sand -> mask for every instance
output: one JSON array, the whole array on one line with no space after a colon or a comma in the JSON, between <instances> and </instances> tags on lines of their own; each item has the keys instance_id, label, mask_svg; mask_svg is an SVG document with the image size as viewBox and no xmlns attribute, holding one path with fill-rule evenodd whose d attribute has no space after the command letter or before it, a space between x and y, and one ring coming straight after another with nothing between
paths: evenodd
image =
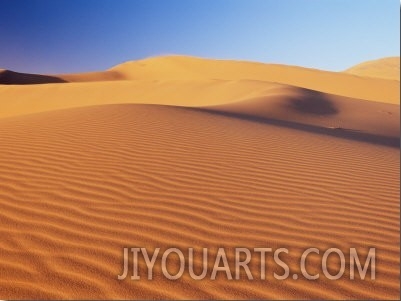
<instances>
[{"instance_id":1,"label":"sand","mask_svg":"<svg viewBox=\"0 0 401 301\"><path fill-rule=\"evenodd\" d=\"M0 190L0 228L2 240L0 244L0 299L155 299L217 299L397 299L400 291L399 278L399 219L400 150L399 81L345 73L339 73L288 66L229 61L217 61L175 56L150 59L122 64L108 71L74 75L34 76L11 73L0 75ZM238 246L252 248L257 247L288 248L290 253L286 260L292 271L299 274L299 257L303 250L313 246L322 250L337 246L347 254L351 246L363 251L370 246L377 249L376 280L350 280L347 273L341 280L332 281L323 277L316 282L304 279L279 281L270 276L265 280L242 280L229 281L225 279L194 281L187 275L176 281L167 280L156 270L154 280L120 281L123 247L197 248L208 247L214 252L220 247L232 249ZM316 258L310 261L310 272L319 271L319 263ZM335 269L335 261L328 266Z\"/></svg>"},{"instance_id":2,"label":"sand","mask_svg":"<svg viewBox=\"0 0 401 301\"><path fill-rule=\"evenodd\" d=\"M345 72L352 74L368 77L376 78L380 78L394 80L400 80L400 57L390 57L388 58L384 58L376 60L369 61L361 63L346 70Z\"/></svg>"}]
</instances>

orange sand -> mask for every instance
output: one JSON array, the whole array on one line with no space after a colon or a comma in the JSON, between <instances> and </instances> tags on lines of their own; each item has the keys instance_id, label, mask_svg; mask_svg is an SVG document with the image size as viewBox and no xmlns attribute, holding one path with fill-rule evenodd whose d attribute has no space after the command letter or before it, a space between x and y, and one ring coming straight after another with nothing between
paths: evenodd
<instances>
[{"instance_id":1,"label":"orange sand","mask_svg":"<svg viewBox=\"0 0 401 301\"><path fill-rule=\"evenodd\" d=\"M396 80L400 81L400 57L388 57L390 58L385 58L366 62L359 64L348 69L345 72L352 74L369 77Z\"/></svg>"},{"instance_id":2,"label":"orange sand","mask_svg":"<svg viewBox=\"0 0 401 301\"><path fill-rule=\"evenodd\" d=\"M52 76L29 75L0 70L0 113L0 273L0 298L5 299L146 299L163 298L186 299L276 299L397 299L400 291L399 278L399 219L400 149L399 81L351 74L330 72L288 66L228 61L217 61L175 56L156 58L122 64L105 72ZM156 280L118 281L124 247L198 248L287 247L291 254L285 259L293 272L299 272L299 256L305 248L314 247L324 250L334 246L347 252L351 246L365 251L369 246L377 249L376 280L351 280L346 276L336 282L322 278L315 282L303 279L279 281L271 277L266 280L243 280L227 281L223 276L215 280L194 281L186 274L178 281L167 280L155 271ZM310 272L318 271L319 261L311 260Z\"/></svg>"}]
</instances>

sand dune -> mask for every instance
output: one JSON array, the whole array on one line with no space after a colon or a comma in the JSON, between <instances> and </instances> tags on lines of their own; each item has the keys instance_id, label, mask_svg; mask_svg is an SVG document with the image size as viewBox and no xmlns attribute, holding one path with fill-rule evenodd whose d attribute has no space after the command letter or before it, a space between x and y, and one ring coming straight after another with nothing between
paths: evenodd
<instances>
[{"instance_id":1,"label":"sand dune","mask_svg":"<svg viewBox=\"0 0 401 301\"><path fill-rule=\"evenodd\" d=\"M259 97L228 104L208 107L211 111L218 111L224 114L246 117L251 120L267 120L284 121L295 123L299 128L299 125L308 125L321 128L339 130L341 135L348 131L357 134L364 134L390 138L394 145L399 145L400 129L400 118L399 105L374 102L363 100L344 97L295 87L283 86L273 88L263 97Z\"/></svg>"},{"instance_id":2,"label":"sand dune","mask_svg":"<svg viewBox=\"0 0 401 301\"><path fill-rule=\"evenodd\" d=\"M400 57L391 57L389 58L384 58L361 63L346 70L345 72L352 74L363 76L378 78L397 80L400 81Z\"/></svg>"},{"instance_id":3,"label":"sand dune","mask_svg":"<svg viewBox=\"0 0 401 301\"><path fill-rule=\"evenodd\" d=\"M187 57L170 56L169 57L154 58L122 64L108 71L54 76L58 79L67 82L62 84L24 85L0 85L0 118L63 109L92 105L126 103L156 104L201 107L230 104L249 99L267 99L278 89L291 91L295 88L303 88L320 93L379 102L399 105L400 101L399 93L400 81L368 78L344 73L329 72L290 66L263 64L248 62L209 60ZM28 78L35 78L22 76L15 79L15 83L22 82Z\"/></svg>"},{"instance_id":4,"label":"sand dune","mask_svg":"<svg viewBox=\"0 0 401 301\"><path fill-rule=\"evenodd\" d=\"M61 83L65 82L63 79L56 76L51 76L35 74L22 73L10 71L11 70L0 69L0 84L7 85L19 85L38 84L57 83Z\"/></svg>"},{"instance_id":5,"label":"sand dune","mask_svg":"<svg viewBox=\"0 0 401 301\"><path fill-rule=\"evenodd\" d=\"M144 102L158 104L178 104L177 98L182 98L182 93L170 93L175 89L179 90L188 87L188 82L201 83L206 81L219 84L223 86L231 84L235 90L234 96L241 90L243 95L245 90L251 96L264 96L262 95L254 95L254 86L267 88L275 84L289 85L341 96L383 102L399 104L400 100L399 94L400 86L399 81L356 76L352 74L333 72L283 65L236 61L212 60L181 56L167 56L129 62L117 66L106 71L78 74L54 75L60 80L71 83L92 82L92 86L87 83L78 86L69 84L50 89L47 85L30 87L17 99L28 102L46 99L51 95L57 98L61 97L69 101L76 98L81 89L92 92L85 92L86 97L90 93L105 95L109 101L118 102L124 102L128 98L132 98L131 102ZM219 104L236 101L235 97L213 92L211 97L196 102L192 101L192 93L188 105L200 106L204 105ZM0 85L0 93L5 97L16 98L14 93L19 93L20 87L9 86L5 87ZM131 96L137 88L141 91L132 97ZM114 81L107 85L102 81ZM202 91L206 88L196 90ZM88 101L84 98L82 102ZM124 88L129 90L124 92ZM155 92L160 90L160 94Z\"/></svg>"},{"instance_id":6,"label":"sand dune","mask_svg":"<svg viewBox=\"0 0 401 301\"><path fill-rule=\"evenodd\" d=\"M93 72L74 74L48 75L33 74L25 73L21 73L3 69L0 69L0 85L24 85L47 84L75 82L94 82L105 81L122 80L126 79L123 74L116 71L111 71Z\"/></svg>"},{"instance_id":7,"label":"sand dune","mask_svg":"<svg viewBox=\"0 0 401 301\"><path fill-rule=\"evenodd\" d=\"M395 103L399 103L399 82L395 82L379 79L363 78L357 77L351 74L325 71L292 66L273 64L266 64L242 61L216 60L182 56L169 56L163 57L150 58L145 60L129 62L115 67L111 69L126 74L127 78L136 79L195 79L204 78L222 80L238 81L241 80L252 80L285 84L343 96Z\"/></svg>"},{"instance_id":8,"label":"sand dune","mask_svg":"<svg viewBox=\"0 0 401 301\"><path fill-rule=\"evenodd\" d=\"M397 299L399 295L399 230L400 138L399 81L286 66L253 63L206 60L184 57L161 57L123 64L104 72L53 76L63 83L52 83L48 77L16 74L3 70L0 76L0 131L0 231L2 235L0 246L0 298L7 299L171 299ZM172 248L209 247L212 259L219 246L231 250L236 247L287 247L291 253L285 258L292 271L299 274L299 256L306 248L315 247L324 250L334 246L347 252L351 246L363 250L369 247L377 248L377 280L349 280L348 274L336 282L322 278L314 282L305 279L278 281L269 272L267 280L211 280L193 281L186 272L181 280L166 280L157 269L154 281L120 281L123 247ZM309 267L312 272L319 271L319 260L312 258ZM280 267L272 267L273 271L282 274ZM328 266L335 269L335 261Z\"/></svg>"},{"instance_id":9,"label":"sand dune","mask_svg":"<svg viewBox=\"0 0 401 301\"><path fill-rule=\"evenodd\" d=\"M0 230L2 234L1 261L2 278L0 285L2 298L192 298L298 298L371 298L376 299L397 298L399 291L399 149L365 143L213 114L200 110L164 106L114 105L58 111L0 120L0 135L2 150L0 158L1 206ZM312 245L321 249L336 246L340 248L374 246L380 250L380 271L376 281L340 280L334 284L328 280L314 281L240 281L223 280L197 282L187 277L176 282L160 278L152 282L118 281L115 276L120 273L122 247L128 246L165 247L173 246L184 248L191 246L225 247L246 246L288 246L295 254ZM297 271L296 255L287 259Z\"/></svg>"}]
</instances>

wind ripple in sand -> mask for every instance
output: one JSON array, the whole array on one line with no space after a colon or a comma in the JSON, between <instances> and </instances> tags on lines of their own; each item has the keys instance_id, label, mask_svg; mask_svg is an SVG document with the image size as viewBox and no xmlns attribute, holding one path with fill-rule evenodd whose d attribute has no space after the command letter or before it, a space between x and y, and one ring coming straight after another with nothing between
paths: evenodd
<instances>
[{"instance_id":1,"label":"wind ripple in sand","mask_svg":"<svg viewBox=\"0 0 401 301\"><path fill-rule=\"evenodd\" d=\"M78 298L82 299L125 298L226 299L257 298L370 299L397 298L399 292L399 149L343 139L213 114L200 110L148 105L111 105L51 112L0 120L0 232L3 238L0 247L0 297L7 299ZM155 281L118 281L122 260L122 248L127 246L152 248L225 247L289 247L291 256L287 259L293 271L298 271L298 255L309 246L324 249L335 247L342 249L377 247L377 281L364 280L312 281L303 280L227 281L222 278L197 282L187 276L177 281L166 280L155 271Z\"/></svg>"}]
</instances>

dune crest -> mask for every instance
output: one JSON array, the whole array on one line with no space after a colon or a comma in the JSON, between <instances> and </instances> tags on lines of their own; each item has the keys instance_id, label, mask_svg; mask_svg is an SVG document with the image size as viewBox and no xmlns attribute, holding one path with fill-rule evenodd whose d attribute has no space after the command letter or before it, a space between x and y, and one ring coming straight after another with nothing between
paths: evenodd
<instances>
[{"instance_id":1,"label":"dune crest","mask_svg":"<svg viewBox=\"0 0 401 301\"><path fill-rule=\"evenodd\" d=\"M142 60L127 62L116 66L106 71L75 74L54 75L62 81L72 82L127 81L145 81L154 82L170 80L181 81L202 81L206 80L238 82L248 81L255 81L268 84L275 83L293 86L348 97L390 103L400 103L399 89L401 83L385 79L356 76L345 72L332 72L300 67L275 64L268 64L244 61L222 60L207 59L176 55L178 56L169 56L155 57ZM16 77L14 84L18 84L22 80ZM154 92L154 87L147 94ZM8 81L7 84L13 83Z\"/></svg>"},{"instance_id":2,"label":"dune crest","mask_svg":"<svg viewBox=\"0 0 401 301\"><path fill-rule=\"evenodd\" d=\"M381 137L396 146L399 145L400 129L400 112L398 105L373 102L358 99L354 99L295 87L283 86L271 88L265 96L246 99L236 102L227 104L205 107L210 111L215 111L225 114L231 114L232 116L245 117L251 120L268 121L285 121L298 126L305 125L309 125L318 128L330 129L342 132L351 132L376 136L375 140Z\"/></svg>"},{"instance_id":3,"label":"dune crest","mask_svg":"<svg viewBox=\"0 0 401 301\"><path fill-rule=\"evenodd\" d=\"M389 57L387 58L383 58L375 60L364 62L354 66L344 71L344 72L361 76L365 76L375 78L380 78L400 81L400 57Z\"/></svg>"},{"instance_id":4,"label":"dune crest","mask_svg":"<svg viewBox=\"0 0 401 301\"><path fill-rule=\"evenodd\" d=\"M36 113L46 111L105 104L130 103L155 104L197 107L203 107L233 104L248 99L264 99L267 103L274 103L275 96L270 92L276 88L288 91L287 99L292 98L291 91L310 91L321 98L309 104L310 109L324 105L324 98L334 96L360 100L400 105L400 82L396 81L356 76L352 74L332 72L289 66L248 62L216 60L177 56L166 56L124 63L106 71L52 76L26 75L4 70L0 75L0 93L2 100L0 104L0 118ZM378 111L389 111L385 108ZM62 81L67 83L53 83Z\"/></svg>"},{"instance_id":5,"label":"dune crest","mask_svg":"<svg viewBox=\"0 0 401 301\"><path fill-rule=\"evenodd\" d=\"M399 83L389 81L382 79L360 78L351 74L336 72L332 72L300 67L275 64L268 64L243 61L204 59L195 57L181 56L166 56L164 57L155 57L142 60L129 62L118 65L110 69L121 72L131 79L144 79L161 80L178 79L182 80L193 79L208 79L238 81L242 80L270 82L283 84L349 97L384 102L399 103Z\"/></svg>"}]
</instances>

